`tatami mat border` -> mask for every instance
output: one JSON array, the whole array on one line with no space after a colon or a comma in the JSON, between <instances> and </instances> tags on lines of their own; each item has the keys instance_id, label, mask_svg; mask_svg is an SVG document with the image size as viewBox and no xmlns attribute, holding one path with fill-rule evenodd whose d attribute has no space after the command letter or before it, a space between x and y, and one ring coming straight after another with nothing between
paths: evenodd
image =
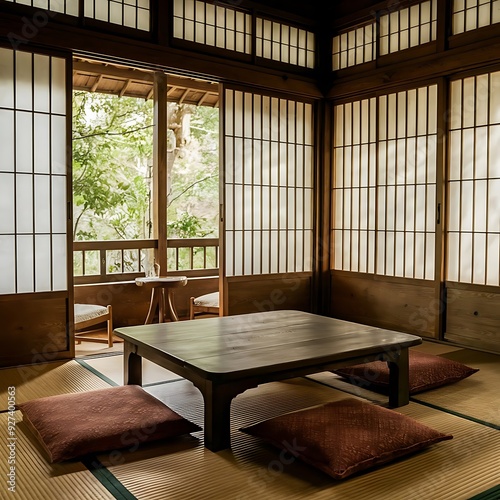
<instances>
[{"instance_id":1,"label":"tatami mat border","mask_svg":"<svg viewBox=\"0 0 500 500\"><path fill-rule=\"evenodd\" d=\"M119 356L123 356L123 352L117 351L114 352L104 353L93 354L78 356L75 357L75 360L82 360L97 359L110 357Z\"/></svg>"},{"instance_id":2,"label":"tatami mat border","mask_svg":"<svg viewBox=\"0 0 500 500\"><path fill-rule=\"evenodd\" d=\"M410 401L462 418L488 427L496 430L500 430L500 426L496 424L459 412L428 402L423 401L414 396L410 397ZM375 393L366 389L363 389L363 394L358 394L354 389L360 389L353 385L353 391L348 390L349 386L345 387L338 385L332 385L317 379L306 376L304 378L315 383L338 390L347 394L360 396L373 402L380 403L382 398L387 398L387 396L383 394ZM496 500L500 500L500 495Z\"/></svg>"},{"instance_id":3,"label":"tatami mat border","mask_svg":"<svg viewBox=\"0 0 500 500\"><path fill-rule=\"evenodd\" d=\"M143 384L142 387L146 388L160 385L167 384L174 382L179 382L177 381L185 380L181 377L180 377L176 379L167 380L163 381L154 382L147 384Z\"/></svg>"},{"instance_id":4,"label":"tatami mat border","mask_svg":"<svg viewBox=\"0 0 500 500\"><path fill-rule=\"evenodd\" d=\"M494 487L471 498L468 500L496 500L500 499L500 485Z\"/></svg>"},{"instance_id":5,"label":"tatami mat border","mask_svg":"<svg viewBox=\"0 0 500 500\"><path fill-rule=\"evenodd\" d=\"M80 358L81 359L75 359L81 366L87 369L92 373L111 385L114 386L120 385L114 381L95 368L88 364L85 360ZM178 378L169 380L165 380L142 385L142 387L146 388L178 381L183 380L181 376Z\"/></svg>"},{"instance_id":6,"label":"tatami mat border","mask_svg":"<svg viewBox=\"0 0 500 500\"><path fill-rule=\"evenodd\" d=\"M137 500L137 498L113 475L111 471L103 465L95 455L91 455L81 461L98 481L118 500Z\"/></svg>"},{"instance_id":7,"label":"tatami mat border","mask_svg":"<svg viewBox=\"0 0 500 500\"><path fill-rule=\"evenodd\" d=\"M105 466L94 455L82 461L87 468L102 485L118 500L138 500L117 477ZM417 399L412 396L411 400L415 403L465 419L481 425L487 426L496 430L500 430L499 426L444 408ZM469 499L470 500L496 500L500 499L500 485L489 489ZM107 377L80 358L76 360L79 364L106 382L113 386L119 385ZM173 380L163 381L145 385L144 387L159 386L172 382L176 382L182 379L177 379ZM304 377L306 380L315 382L323 386L329 387L328 385L320 381ZM340 388L335 388L343 392L349 395L349 392Z\"/></svg>"},{"instance_id":8,"label":"tatami mat border","mask_svg":"<svg viewBox=\"0 0 500 500\"><path fill-rule=\"evenodd\" d=\"M496 430L500 430L500 426L489 422L484 421L468 415L433 404L428 402L422 401L414 397L411 397L410 400L416 403L450 414L482 425L492 428ZM500 499L500 496L497 498Z\"/></svg>"},{"instance_id":9,"label":"tatami mat border","mask_svg":"<svg viewBox=\"0 0 500 500\"><path fill-rule=\"evenodd\" d=\"M98 377L112 386L118 386L118 384L114 381L87 363L82 359L76 358L75 361L83 367L85 368Z\"/></svg>"}]
</instances>

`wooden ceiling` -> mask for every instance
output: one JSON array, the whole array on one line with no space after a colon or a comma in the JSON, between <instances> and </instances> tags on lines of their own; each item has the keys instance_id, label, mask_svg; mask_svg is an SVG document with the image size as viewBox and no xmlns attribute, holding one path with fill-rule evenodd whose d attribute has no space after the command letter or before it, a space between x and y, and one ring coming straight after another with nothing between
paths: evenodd
<instances>
[{"instance_id":1,"label":"wooden ceiling","mask_svg":"<svg viewBox=\"0 0 500 500\"><path fill-rule=\"evenodd\" d=\"M131 97L149 99L153 98L153 71L132 68L115 64L104 63L76 57L73 62L73 89ZM219 102L218 84L203 80L171 75L167 75L167 97L169 101L187 104L217 107Z\"/></svg>"}]
</instances>

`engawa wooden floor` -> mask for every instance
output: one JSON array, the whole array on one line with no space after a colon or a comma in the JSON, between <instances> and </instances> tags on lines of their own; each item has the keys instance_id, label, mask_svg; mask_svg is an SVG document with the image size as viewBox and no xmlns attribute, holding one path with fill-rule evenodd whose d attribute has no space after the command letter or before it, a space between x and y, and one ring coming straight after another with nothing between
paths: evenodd
<instances>
[{"instance_id":1,"label":"engawa wooden floor","mask_svg":"<svg viewBox=\"0 0 500 500\"><path fill-rule=\"evenodd\" d=\"M203 432L172 441L148 445L136 451L122 450L120 461L112 463L110 454L101 454L94 460L53 465L48 464L40 448L18 414L16 459L17 489L14 495L8 491L6 481L0 482L0 498L45 499L215 499L320 499L349 500L354 499L491 500L500 499L500 398L498 390L500 379L500 356L435 344L426 343L416 348L460 361L481 369L478 373L457 384L418 395L408 405L397 410L437 429L454 435L454 439L436 445L420 453L343 481L337 481L299 461L289 464L279 464L279 453L266 444L239 431L241 426L286 412L348 397L361 397L376 401L385 401L384 397L368 391L358 392L329 373L268 384L249 390L234 400L232 411L232 449L214 454L203 448ZM53 394L90 390L122 383L122 357L119 346L108 353L102 345L92 356L65 363L50 363L42 366L0 370L0 440L7 443L7 387L15 385L17 402ZM202 397L192 384L151 363L145 363L144 388L189 419L203 426ZM8 465L8 449L3 445L0 449L0 473L5 479Z\"/></svg>"}]
</instances>

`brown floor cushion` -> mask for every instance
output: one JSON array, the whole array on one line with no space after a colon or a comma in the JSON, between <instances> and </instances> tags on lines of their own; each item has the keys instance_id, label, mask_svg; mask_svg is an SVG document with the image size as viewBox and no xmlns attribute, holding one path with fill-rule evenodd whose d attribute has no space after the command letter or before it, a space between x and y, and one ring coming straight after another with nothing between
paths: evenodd
<instances>
[{"instance_id":1,"label":"brown floor cushion","mask_svg":"<svg viewBox=\"0 0 500 500\"><path fill-rule=\"evenodd\" d=\"M409 350L409 378L410 394L414 394L459 381L477 372L479 370L442 357L413 350ZM334 370L336 374L340 375L348 381L356 385L383 392L388 392L389 378L389 369L386 361L374 361L368 363L355 365Z\"/></svg>"},{"instance_id":2,"label":"brown floor cushion","mask_svg":"<svg viewBox=\"0 0 500 500\"><path fill-rule=\"evenodd\" d=\"M261 438L314 466L336 479L343 479L357 472L392 461L398 458L415 452L443 440L452 439L451 435L443 434L393 410L386 409L370 403L350 398L339 401L283 415L239 430Z\"/></svg>"},{"instance_id":3,"label":"brown floor cushion","mask_svg":"<svg viewBox=\"0 0 500 500\"><path fill-rule=\"evenodd\" d=\"M146 392L139 386L130 385L103 389L80 393L51 396L30 401L17 405L23 415L23 420L30 428L48 455L50 462L58 462L98 452L123 449L136 449L142 443L181 435L200 430L198 426L183 418L157 399Z\"/></svg>"}]
</instances>

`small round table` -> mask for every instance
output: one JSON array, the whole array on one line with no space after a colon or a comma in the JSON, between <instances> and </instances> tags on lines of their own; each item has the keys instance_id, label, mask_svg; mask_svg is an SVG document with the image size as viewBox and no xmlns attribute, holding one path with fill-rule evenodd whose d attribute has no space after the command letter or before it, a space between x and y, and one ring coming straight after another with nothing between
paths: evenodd
<instances>
[{"instance_id":1,"label":"small round table","mask_svg":"<svg viewBox=\"0 0 500 500\"><path fill-rule=\"evenodd\" d=\"M158 311L159 323L166 322L167 316L172 321L179 321L175 308L173 300L173 289L178 287L185 286L188 280L186 276L172 276L170 277L144 277L136 278L135 282L137 286L147 286L152 288L151 298L149 310L144 324L151 324L158 306Z\"/></svg>"}]
</instances>

